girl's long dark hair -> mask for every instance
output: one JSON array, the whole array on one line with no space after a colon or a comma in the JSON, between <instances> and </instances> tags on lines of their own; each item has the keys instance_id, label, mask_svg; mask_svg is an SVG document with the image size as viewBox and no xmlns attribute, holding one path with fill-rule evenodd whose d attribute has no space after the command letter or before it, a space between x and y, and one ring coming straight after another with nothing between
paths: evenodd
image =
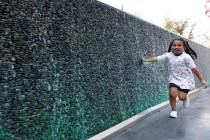
<instances>
[{"instance_id":1,"label":"girl's long dark hair","mask_svg":"<svg viewBox=\"0 0 210 140\"><path fill-rule=\"evenodd\" d=\"M194 59L197 59L197 55L195 51L191 48L187 41L186 41L182 38L178 38L173 40L172 41L169 46L168 51L169 52L171 52L171 48L174 42L174 41L178 40L183 42L185 52L191 56L193 60Z\"/></svg>"}]
</instances>

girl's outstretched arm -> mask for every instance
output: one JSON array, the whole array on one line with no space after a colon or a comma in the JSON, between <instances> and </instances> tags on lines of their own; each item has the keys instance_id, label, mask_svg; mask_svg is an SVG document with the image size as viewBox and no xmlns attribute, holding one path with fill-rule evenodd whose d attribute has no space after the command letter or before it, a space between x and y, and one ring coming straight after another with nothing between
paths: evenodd
<instances>
[{"instance_id":1,"label":"girl's outstretched arm","mask_svg":"<svg viewBox=\"0 0 210 140\"><path fill-rule=\"evenodd\" d=\"M146 63L153 63L158 62L158 57L154 56L156 57L150 57L146 58L142 57L144 58L140 58L139 63L143 64Z\"/></svg>"},{"instance_id":2,"label":"girl's outstretched arm","mask_svg":"<svg viewBox=\"0 0 210 140\"><path fill-rule=\"evenodd\" d=\"M208 86L201 73L198 67L196 67L192 69L192 71L196 76L199 80L201 85L203 88L207 88L207 86Z\"/></svg>"}]
</instances>

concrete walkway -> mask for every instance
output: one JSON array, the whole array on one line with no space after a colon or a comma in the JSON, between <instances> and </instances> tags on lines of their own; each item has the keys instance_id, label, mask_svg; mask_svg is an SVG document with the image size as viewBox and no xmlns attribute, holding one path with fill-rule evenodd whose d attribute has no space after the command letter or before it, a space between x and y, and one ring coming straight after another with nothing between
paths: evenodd
<instances>
[{"instance_id":1,"label":"concrete walkway","mask_svg":"<svg viewBox=\"0 0 210 140\"><path fill-rule=\"evenodd\" d=\"M210 88L206 89L203 89L198 93L190 97L190 101L191 101L190 107L186 109L182 107L182 102L178 101L177 105L178 117L175 119L169 117L170 107L168 106L164 108L150 116L142 120L136 122L136 123L119 134L108 139L109 140L210 140Z\"/></svg>"}]
</instances>

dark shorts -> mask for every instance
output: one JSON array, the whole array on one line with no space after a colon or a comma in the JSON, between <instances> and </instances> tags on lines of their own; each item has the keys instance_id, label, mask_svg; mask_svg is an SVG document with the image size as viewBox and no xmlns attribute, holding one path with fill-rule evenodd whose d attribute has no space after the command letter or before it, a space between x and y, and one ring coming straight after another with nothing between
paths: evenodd
<instances>
[{"instance_id":1,"label":"dark shorts","mask_svg":"<svg viewBox=\"0 0 210 140\"><path fill-rule=\"evenodd\" d=\"M170 83L169 82L169 87L176 87L178 90L182 92L187 93L189 92L189 89L182 89L178 86L176 84Z\"/></svg>"}]
</instances>

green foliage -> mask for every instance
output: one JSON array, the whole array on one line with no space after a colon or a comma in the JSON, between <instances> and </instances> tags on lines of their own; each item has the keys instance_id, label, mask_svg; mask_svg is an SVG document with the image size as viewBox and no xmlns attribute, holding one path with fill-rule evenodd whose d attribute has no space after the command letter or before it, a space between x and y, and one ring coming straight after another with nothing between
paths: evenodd
<instances>
[{"instance_id":1,"label":"green foliage","mask_svg":"<svg viewBox=\"0 0 210 140\"><path fill-rule=\"evenodd\" d=\"M188 29L189 27L189 32L187 36L188 39L193 39L194 37L193 31L194 31L196 24L197 23L193 23L192 25L189 24L189 20L188 19L184 20L174 20L169 18L165 18L164 28L175 33L176 33L181 36L184 36L184 31L185 33Z\"/></svg>"},{"instance_id":2,"label":"green foliage","mask_svg":"<svg viewBox=\"0 0 210 140\"><path fill-rule=\"evenodd\" d=\"M193 39L194 37L193 31L194 31L196 24L195 22L194 24L192 24L188 37L189 39Z\"/></svg>"}]
</instances>

